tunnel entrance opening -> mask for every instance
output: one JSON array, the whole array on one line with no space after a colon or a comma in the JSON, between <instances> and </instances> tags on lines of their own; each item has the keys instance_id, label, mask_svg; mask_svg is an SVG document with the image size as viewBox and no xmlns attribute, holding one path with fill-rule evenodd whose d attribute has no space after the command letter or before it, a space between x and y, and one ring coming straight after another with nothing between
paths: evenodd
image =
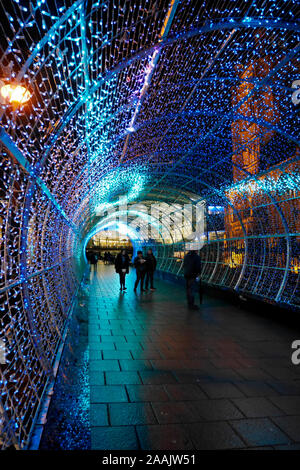
<instances>
[{"instance_id":1,"label":"tunnel entrance opening","mask_svg":"<svg viewBox=\"0 0 300 470\"><path fill-rule=\"evenodd\" d=\"M94 235L89 241L86 247L86 256L89 261L91 254L95 254L98 256L98 260L106 262L109 261L113 262L118 253L125 248L131 260L133 253L133 245L129 237L117 231L113 230L103 230Z\"/></svg>"}]
</instances>

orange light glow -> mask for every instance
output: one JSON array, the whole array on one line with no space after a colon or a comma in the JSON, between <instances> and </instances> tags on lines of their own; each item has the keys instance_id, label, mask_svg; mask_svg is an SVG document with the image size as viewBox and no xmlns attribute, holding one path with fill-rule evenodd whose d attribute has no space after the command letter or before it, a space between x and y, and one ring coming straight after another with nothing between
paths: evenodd
<instances>
[{"instance_id":1,"label":"orange light glow","mask_svg":"<svg viewBox=\"0 0 300 470\"><path fill-rule=\"evenodd\" d=\"M1 93L2 97L11 103L18 104L24 104L30 99L31 95L29 91L23 86L18 84L14 85L15 84L6 84L8 85L3 85L1 88Z\"/></svg>"}]
</instances>

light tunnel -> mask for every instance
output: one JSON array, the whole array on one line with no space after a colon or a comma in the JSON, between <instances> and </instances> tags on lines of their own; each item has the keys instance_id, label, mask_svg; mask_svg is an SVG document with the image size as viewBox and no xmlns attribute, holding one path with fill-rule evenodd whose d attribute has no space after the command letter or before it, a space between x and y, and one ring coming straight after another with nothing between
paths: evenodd
<instances>
[{"instance_id":1,"label":"light tunnel","mask_svg":"<svg viewBox=\"0 0 300 470\"><path fill-rule=\"evenodd\" d=\"M5 0L1 4L0 108L1 174L1 235L0 336L8 360L0 366L0 448L28 448L47 382L53 378L55 359L87 265L83 249L92 233L110 224L108 212L120 205L118 216L127 215L131 222L136 216L129 207L142 203L151 215L151 206L159 204L170 209L162 209L155 220L159 227L158 238L137 234L141 247L151 246L157 255L159 271L182 277L182 259L191 242L184 224L194 229L192 214L182 223L183 206L200 204L204 208L200 239L203 283L299 312L300 233L299 110L299 6L297 1L226 1L196 2L189 0L106 0L55 0L49 1ZM6 85L23 87L20 98L3 92ZM152 222L144 216L141 231L148 229ZM167 217L173 234L163 228Z\"/></svg>"}]
</instances>

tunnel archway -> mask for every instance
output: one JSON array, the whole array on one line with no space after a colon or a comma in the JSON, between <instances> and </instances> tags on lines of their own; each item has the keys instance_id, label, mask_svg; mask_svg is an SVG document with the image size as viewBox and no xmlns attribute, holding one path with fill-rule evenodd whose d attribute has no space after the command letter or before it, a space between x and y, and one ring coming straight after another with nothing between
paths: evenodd
<instances>
[{"instance_id":1,"label":"tunnel archway","mask_svg":"<svg viewBox=\"0 0 300 470\"><path fill-rule=\"evenodd\" d=\"M300 235L299 200L299 128L297 117L299 102L299 22L296 2L246 1L239 5L229 2L204 4L187 0L99 2L90 0L32 3L9 0L1 6L2 24L0 68L1 90L4 85L23 85L30 93L30 100L18 105L1 94L1 259L1 332L9 362L0 365L0 379L3 390L0 400L0 447L27 448L31 439L34 422L48 382L53 378L53 364L85 270L83 247L91 233L104 224L105 216L99 215L99 207L114 207L115 202L144 205L151 216L151 205L166 203L172 208L171 213L161 213L157 222L163 226L167 217L175 233L162 235L157 243L148 239L147 244L157 248L159 270L177 276L182 276L182 257L186 249L187 235L180 219L185 205L203 202L204 214L202 236L202 277L207 284L292 309L299 310ZM126 207L125 214L134 217ZM193 223L188 215L186 224Z\"/></svg>"}]
</instances>

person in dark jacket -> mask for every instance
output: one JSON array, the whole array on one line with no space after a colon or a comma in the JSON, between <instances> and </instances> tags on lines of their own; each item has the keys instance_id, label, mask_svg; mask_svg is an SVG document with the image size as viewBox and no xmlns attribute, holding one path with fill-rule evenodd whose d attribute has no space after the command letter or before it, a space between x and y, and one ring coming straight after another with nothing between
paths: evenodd
<instances>
[{"instance_id":1,"label":"person in dark jacket","mask_svg":"<svg viewBox=\"0 0 300 470\"><path fill-rule=\"evenodd\" d=\"M142 251L138 251L136 256L134 260L134 266L136 269L136 279L134 287L134 292L136 292L139 282L141 287L141 292L144 292L143 285L146 272L146 260L143 256L143 255Z\"/></svg>"},{"instance_id":2,"label":"person in dark jacket","mask_svg":"<svg viewBox=\"0 0 300 470\"><path fill-rule=\"evenodd\" d=\"M199 298L201 304L202 302L202 294L200 274L201 274L201 260L199 256L196 251L191 250L185 255L183 265L184 272L184 276L186 281L186 291L187 297L188 307L193 310L198 310L199 307L194 303L194 295L193 291L194 291L197 279L198 284Z\"/></svg>"},{"instance_id":3,"label":"person in dark jacket","mask_svg":"<svg viewBox=\"0 0 300 470\"><path fill-rule=\"evenodd\" d=\"M98 257L96 253L92 252L90 256L90 262L94 267L94 271L98 270L97 269L97 267Z\"/></svg>"},{"instance_id":4,"label":"person in dark jacket","mask_svg":"<svg viewBox=\"0 0 300 470\"><path fill-rule=\"evenodd\" d=\"M117 256L115 260L115 269L118 274L119 274L120 280L120 290L126 290L125 283L126 276L129 272L129 257L126 251L127 250L122 250Z\"/></svg>"},{"instance_id":5,"label":"person in dark jacket","mask_svg":"<svg viewBox=\"0 0 300 470\"><path fill-rule=\"evenodd\" d=\"M149 283L150 280L150 288L152 291L155 290L153 283L154 271L155 273L157 262L155 257L153 254L152 249L148 249L146 257L146 269L145 288L147 291Z\"/></svg>"}]
</instances>

